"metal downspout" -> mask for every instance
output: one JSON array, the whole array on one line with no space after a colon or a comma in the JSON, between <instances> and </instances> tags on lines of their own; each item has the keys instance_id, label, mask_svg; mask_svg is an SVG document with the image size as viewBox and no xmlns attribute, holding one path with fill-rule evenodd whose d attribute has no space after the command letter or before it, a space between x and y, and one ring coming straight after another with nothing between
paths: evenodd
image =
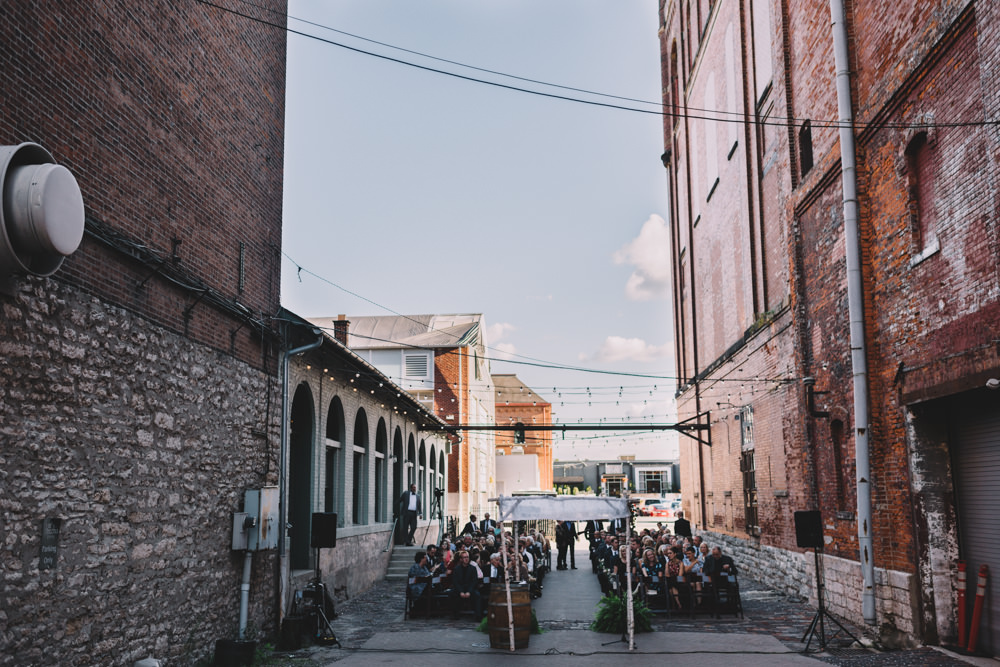
<instances>
[{"instance_id":1,"label":"metal downspout","mask_svg":"<svg viewBox=\"0 0 1000 667\"><path fill-rule=\"evenodd\" d=\"M844 224L850 329L850 340L853 380L857 498L857 517L860 560L863 578L863 616L866 624L874 625L876 620L872 542L872 516L869 438L870 428L864 318L863 285L861 270L861 247L859 233L856 156L850 81L846 16L843 0L830 0L835 63L835 75L840 131Z\"/></svg>"},{"instance_id":2,"label":"metal downspout","mask_svg":"<svg viewBox=\"0 0 1000 667\"><path fill-rule=\"evenodd\" d=\"M279 569L279 626L285 615L289 573L287 558L287 462L289 430L289 402L288 398L289 388L289 363L291 358L322 346L324 336L320 330L314 328L314 333L319 337L312 343L288 350L282 353L281 363L282 383L282 400L279 465L279 526L278 531Z\"/></svg>"}]
</instances>

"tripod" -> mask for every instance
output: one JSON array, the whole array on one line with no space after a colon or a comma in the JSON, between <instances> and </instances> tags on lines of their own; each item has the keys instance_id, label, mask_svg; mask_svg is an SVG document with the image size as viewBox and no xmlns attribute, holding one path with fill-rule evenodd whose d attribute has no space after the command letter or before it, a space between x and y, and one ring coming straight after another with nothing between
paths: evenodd
<instances>
[{"instance_id":1,"label":"tripod","mask_svg":"<svg viewBox=\"0 0 1000 667\"><path fill-rule=\"evenodd\" d=\"M802 653L807 653L818 626L819 650L825 650L827 645L827 638L825 632L824 619L828 619L855 642L861 644L859 640L838 621L826 611L824 600L824 587L820 566L819 548L814 546L814 550L818 607L817 611L801 640L807 644ZM830 636L831 641L840 632Z\"/></svg>"},{"instance_id":2,"label":"tripod","mask_svg":"<svg viewBox=\"0 0 1000 667\"><path fill-rule=\"evenodd\" d=\"M429 518L433 519L436 516L438 520L439 530L437 541L440 542L444 534L443 519L443 514L441 504L441 498L444 493L442 489L434 489L432 505ZM430 522L425 528L425 534L424 541L425 543L430 526Z\"/></svg>"}]
</instances>

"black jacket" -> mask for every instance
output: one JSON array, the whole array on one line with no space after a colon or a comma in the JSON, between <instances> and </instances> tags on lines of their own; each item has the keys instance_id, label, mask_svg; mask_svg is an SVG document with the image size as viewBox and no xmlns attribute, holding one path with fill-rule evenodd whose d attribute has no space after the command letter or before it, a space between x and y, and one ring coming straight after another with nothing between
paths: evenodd
<instances>
[{"instance_id":1,"label":"black jacket","mask_svg":"<svg viewBox=\"0 0 1000 667\"><path fill-rule=\"evenodd\" d=\"M409 506L409 497L411 493L408 489L400 497L398 503L398 508L399 516L404 516ZM417 500L417 513L420 514L422 505L419 493L413 493L412 495L416 496Z\"/></svg>"},{"instance_id":2,"label":"black jacket","mask_svg":"<svg viewBox=\"0 0 1000 667\"><path fill-rule=\"evenodd\" d=\"M724 572L723 566L729 565L728 572L735 575L737 572L735 564L733 560L730 556L723 554L717 559L711 554L706 557L703 569L703 574L713 577Z\"/></svg>"}]
</instances>

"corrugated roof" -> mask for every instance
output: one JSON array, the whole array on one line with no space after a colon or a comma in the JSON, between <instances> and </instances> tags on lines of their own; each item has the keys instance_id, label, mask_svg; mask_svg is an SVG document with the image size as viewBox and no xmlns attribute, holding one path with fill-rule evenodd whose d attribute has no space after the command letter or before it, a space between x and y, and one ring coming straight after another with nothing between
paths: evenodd
<instances>
[{"instance_id":1,"label":"corrugated roof","mask_svg":"<svg viewBox=\"0 0 1000 667\"><path fill-rule=\"evenodd\" d=\"M530 403L549 404L549 402L523 383L515 374L491 374L495 390L495 401L497 405L502 405L508 402L513 403Z\"/></svg>"},{"instance_id":2,"label":"corrugated roof","mask_svg":"<svg viewBox=\"0 0 1000 667\"><path fill-rule=\"evenodd\" d=\"M347 318L349 322L348 336L349 346L355 349L369 349L411 347L434 348L460 347L472 345L480 341L482 314L459 314L431 315L425 314L408 316L351 316ZM311 323L324 328L332 328L336 318L332 317L310 318Z\"/></svg>"}]
</instances>

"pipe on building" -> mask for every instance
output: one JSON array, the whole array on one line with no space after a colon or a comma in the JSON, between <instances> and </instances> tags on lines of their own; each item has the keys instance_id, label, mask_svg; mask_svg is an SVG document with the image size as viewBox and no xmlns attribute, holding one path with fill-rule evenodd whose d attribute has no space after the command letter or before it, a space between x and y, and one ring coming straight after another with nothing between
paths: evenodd
<instances>
[{"instance_id":1,"label":"pipe on building","mask_svg":"<svg viewBox=\"0 0 1000 667\"><path fill-rule=\"evenodd\" d=\"M313 329L318 338L311 343L284 351L281 360L282 386L282 399L279 464L279 517L278 540L279 566L279 625L285 614L288 580L287 555L286 551L287 531L287 462L289 430L289 363L291 358L320 347L324 340L324 334L318 329Z\"/></svg>"},{"instance_id":2,"label":"pipe on building","mask_svg":"<svg viewBox=\"0 0 1000 667\"><path fill-rule=\"evenodd\" d=\"M246 639L246 631L248 623L249 594L250 590L253 552L249 550L245 550L243 576L241 586L239 625L239 632L238 637L241 641Z\"/></svg>"},{"instance_id":3,"label":"pipe on building","mask_svg":"<svg viewBox=\"0 0 1000 667\"><path fill-rule=\"evenodd\" d=\"M863 293L858 207L856 157L848 51L848 34L843 0L830 0L835 64L835 77L839 119L845 243L853 384L859 553L863 579L863 616L866 624L875 625L874 568L872 546L871 478L869 445L870 423L868 405L868 379L866 359Z\"/></svg>"}]
</instances>

